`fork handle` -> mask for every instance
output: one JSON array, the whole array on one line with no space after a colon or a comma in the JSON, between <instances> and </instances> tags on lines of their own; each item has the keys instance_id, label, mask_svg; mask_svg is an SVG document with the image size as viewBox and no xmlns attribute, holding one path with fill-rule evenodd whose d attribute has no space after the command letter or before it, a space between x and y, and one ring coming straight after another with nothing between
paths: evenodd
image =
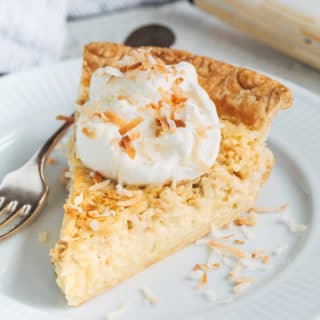
<instances>
[{"instance_id":1,"label":"fork handle","mask_svg":"<svg viewBox=\"0 0 320 320\"><path fill-rule=\"evenodd\" d=\"M48 158L48 157L55 146L61 139L65 134L73 123L73 122L69 121L65 121L46 141L34 154L31 158L27 163L28 165L35 164L40 166L41 175L43 175L44 166ZM74 112L70 117L70 118L74 117Z\"/></svg>"}]
</instances>

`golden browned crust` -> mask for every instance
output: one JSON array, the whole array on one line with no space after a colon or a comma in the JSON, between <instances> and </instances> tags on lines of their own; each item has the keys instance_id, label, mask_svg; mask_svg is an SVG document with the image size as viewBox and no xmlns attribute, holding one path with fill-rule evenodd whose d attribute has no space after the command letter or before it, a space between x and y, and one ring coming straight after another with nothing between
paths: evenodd
<instances>
[{"instance_id":1,"label":"golden browned crust","mask_svg":"<svg viewBox=\"0 0 320 320\"><path fill-rule=\"evenodd\" d=\"M272 118L278 110L288 108L292 103L292 96L288 88L278 82L251 70L235 66L203 56L197 56L182 50L153 47L148 47L151 48L152 55L161 59L167 64L173 64L182 61L186 61L192 63L195 67L197 71L200 83L207 92L216 105L218 112L220 118L231 121L236 124L241 123L245 124L248 128L256 130L262 130L268 127ZM109 65L113 65L125 54L133 48L113 43L100 43L96 42L85 45L83 56L83 64L79 103L82 104L87 100L91 75L98 68Z\"/></svg>"}]
</instances>

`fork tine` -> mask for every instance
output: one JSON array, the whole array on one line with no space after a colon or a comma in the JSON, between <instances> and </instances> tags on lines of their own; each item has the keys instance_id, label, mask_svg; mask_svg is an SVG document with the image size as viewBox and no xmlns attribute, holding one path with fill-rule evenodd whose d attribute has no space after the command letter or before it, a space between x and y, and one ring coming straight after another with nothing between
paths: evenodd
<instances>
[{"instance_id":1,"label":"fork tine","mask_svg":"<svg viewBox=\"0 0 320 320\"><path fill-rule=\"evenodd\" d=\"M0 225L0 227L4 226L5 227L0 229L0 239L2 239L11 234L14 229L19 229L19 227L23 225L24 222L28 219L30 211L32 207L30 204L26 204L21 207L15 212L11 215L17 217L14 219L12 219L11 223L4 223Z\"/></svg>"},{"instance_id":2,"label":"fork tine","mask_svg":"<svg viewBox=\"0 0 320 320\"><path fill-rule=\"evenodd\" d=\"M0 196L0 209L2 209L3 204L4 206L5 200L6 198L4 196Z\"/></svg>"},{"instance_id":3,"label":"fork tine","mask_svg":"<svg viewBox=\"0 0 320 320\"><path fill-rule=\"evenodd\" d=\"M14 200L12 201L10 201L0 212L0 226L7 221L12 217L18 205L18 201Z\"/></svg>"}]
</instances>

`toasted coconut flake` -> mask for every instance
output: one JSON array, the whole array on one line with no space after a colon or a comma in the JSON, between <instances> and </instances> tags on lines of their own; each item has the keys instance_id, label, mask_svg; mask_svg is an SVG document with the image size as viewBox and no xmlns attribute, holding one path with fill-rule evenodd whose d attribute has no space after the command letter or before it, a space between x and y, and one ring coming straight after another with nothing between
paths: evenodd
<instances>
[{"instance_id":1,"label":"toasted coconut flake","mask_svg":"<svg viewBox=\"0 0 320 320\"><path fill-rule=\"evenodd\" d=\"M68 204L67 209L68 210L70 211L67 213L71 213L71 215L74 214L83 213L83 209L79 206L76 206L72 204Z\"/></svg>"},{"instance_id":2,"label":"toasted coconut flake","mask_svg":"<svg viewBox=\"0 0 320 320\"><path fill-rule=\"evenodd\" d=\"M125 188L120 184L118 183L116 186L116 192L120 195L122 195L128 197L133 197L134 195L134 193L130 191Z\"/></svg>"},{"instance_id":3,"label":"toasted coconut flake","mask_svg":"<svg viewBox=\"0 0 320 320\"><path fill-rule=\"evenodd\" d=\"M255 280L254 278L242 276L243 277L236 277L238 278L234 279L234 283L237 285L249 282L254 282Z\"/></svg>"},{"instance_id":4,"label":"toasted coconut flake","mask_svg":"<svg viewBox=\"0 0 320 320\"><path fill-rule=\"evenodd\" d=\"M240 244L241 245L245 244L245 241L240 239L235 239L234 242L236 244Z\"/></svg>"},{"instance_id":5,"label":"toasted coconut flake","mask_svg":"<svg viewBox=\"0 0 320 320\"><path fill-rule=\"evenodd\" d=\"M170 101L167 93L164 89L165 88L159 87L158 90L159 94L160 92L161 98L161 104L159 104L160 108L162 104L165 104L170 105Z\"/></svg>"},{"instance_id":6,"label":"toasted coconut flake","mask_svg":"<svg viewBox=\"0 0 320 320\"><path fill-rule=\"evenodd\" d=\"M235 236L235 234L231 234L227 235L216 237L216 239L227 239L231 238Z\"/></svg>"},{"instance_id":7,"label":"toasted coconut flake","mask_svg":"<svg viewBox=\"0 0 320 320\"><path fill-rule=\"evenodd\" d=\"M220 263L213 263L212 266L214 269L220 269L221 265Z\"/></svg>"},{"instance_id":8,"label":"toasted coconut flake","mask_svg":"<svg viewBox=\"0 0 320 320\"><path fill-rule=\"evenodd\" d=\"M295 233L298 232L302 232L306 231L308 227L307 226L303 224L299 224L295 221L293 217L288 215L288 216L283 217L282 220L285 224L286 223L290 231Z\"/></svg>"},{"instance_id":9,"label":"toasted coconut flake","mask_svg":"<svg viewBox=\"0 0 320 320\"><path fill-rule=\"evenodd\" d=\"M243 266L241 262L238 262L229 273L228 276L232 278L238 277L243 268Z\"/></svg>"},{"instance_id":10,"label":"toasted coconut flake","mask_svg":"<svg viewBox=\"0 0 320 320\"><path fill-rule=\"evenodd\" d=\"M58 160L56 158L52 157L50 157L47 161L47 162L49 165L53 165L57 164Z\"/></svg>"},{"instance_id":11,"label":"toasted coconut flake","mask_svg":"<svg viewBox=\"0 0 320 320\"><path fill-rule=\"evenodd\" d=\"M242 283L237 285L233 288L233 291L236 295L237 294L241 293L249 288L252 284L252 282L244 282L246 283Z\"/></svg>"},{"instance_id":12,"label":"toasted coconut flake","mask_svg":"<svg viewBox=\"0 0 320 320\"><path fill-rule=\"evenodd\" d=\"M179 96L175 94L172 94L171 96L171 100L172 104L176 105L184 102L188 99L187 98L186 96Z\"/></svg>"},{"instance_id":13,"label":"toasted coconut flake","mask_svg":"<svg viewBox=\"0 0 320 320\"><path fill-rule=\"evenodd\" d=\"M160 112L162 104L162 103L161 99L158 104L152 103L154 102L149 103L144 107L146 108L150 108L154 110L156 112L157 116L160 116Z\"/></svg>"},{"instance_id":14,"label":"toasted coconut flake","mask_svg":"<svg viewBox=\"0 0 320 320\"><path fill-rule=\"evenodd\" d=\"M114 112L110 111L106 111L103 113L108 120L114 124L119 127L123 127L128 123L125 120Z\"/></svg>"},{"instance_id":15,"label":"toasted coconut flake","mask_svg":"<svg viewBox=\"0 0 320 320\"><path fill-rule=\"evenodd\" d=\"M240 226L244 225L249 226L254 226L256 225L256 221L255 212L251 212L248 216L242 216L237 218L234 222L236 225Z\"/></svg>"},{"instance_id":16,"label":"toasted coconut flake","mask_svg":"<svg viewBox=\"0 0 320 320\"><path fill-rule=\"evenodd\" d=\"M178 86L183 82L183 78L179 77L174 82L171 88L172 92L171 97L171 102L173 105L177 105L186 101L187 100L187 96L185 92Z\"/></svg>"},{"instance_id":17,"label":"toasted coconut flake","mask_svg":"<svg viewBox=\"0 0 320 320\"><path fill-rule=\"evenodd\" d=\"M254 207L249 209L249 212L262 213L274 213L281 212L285 211L288 207L288 203L286 203L278 207L273 208L259 207Z\"/></svg>"},{"instance_id":18,"label":"toasted coconut flake","mask_svg":"<svg viewBox=\"0 0 320 320\"><path fill-rule=\"evenodd\" d=\"M64 176L68 179L71 179L72 177L71 173L69 173L71 172L66 169L64 172Z\"/></svg>"},{"instance_id":19,"label":"toasted coconut flake","mask_svg":"<svg viewBox=\"0 0 320 320\"><path fill-rule=\"evenodd\" d=\"M122 195L129 198L136 197L142 197L142 191L140 190L129 190L125 188L120 184L117 184L116 186L116 190L119 195Z\"/></svg>"},{"instance_id":20,"label":"toasted coconut flake","mask_svg":"<svg viewBox=\"0 0 320 320\"><path fill-rule=\"evenodd\" d=\"M132 105L136 104L137 102L132 99L132 97L129 98L129 97L123 95L119 95L118 98L118 100L122 101L120 100L122 100L127 102Z\"/></svg>"},{"instance_id":21,"label":"toasted coconut flake","mask_svg":"<svg viewBox=\"0 0 320 320\"><path fill-rule=\"evenodd\" d=\"M74 116L73 116L57 115L56 118L56 120L59 120L64 121L68 123L72 124L76 121L75 120Z\"/></svg>"},{"instance_id":22,"label":"toasted coconut flake","mask_svg":"<svg viewBox=\"0 0 320 320\"><path fill-rule=\"evenodd\" d=\"M89 138L92 139L96 137L96 134L94 130L92 129L86 128L88 127L83 127L81 130L81 132Z\"/></svg>"},{"instance_id":23,"label":"toasted coconut flake","mask_svg":"<svg viewBox=\"0 0 320 320\"><path fill-rule=\"evenodd\" d=\"M123 136L124 135L129 131L133 129L139 125L143 120L143 117L138 117L127 123L119 129L119 133Z\"/></svg>"},{"instance_id":24,"label":"toasted coconut flake","mask_svg":"<svg viewBox=\"0 0 320 320\"><path fill-rule=\"evenodd\" d=\"M42 231L44 232L39 232L38 238L40 243L47 243L48 241L48 232L46 232Z\"/></svg>"},{"instance_id":25,"label":"toasted coconut flake","mask_svg":"<svg viewBox=\"0 0 320 320\"><path fill-rule=\"evenodd\" d=\"M258 259L263 258L264 254L264 250L260 249L257 250L251 254L251 258L255 260Z\"/></svg>"},{"instance_id":26,"label":"toasted coconut flake","mask_svg":"<svg viewBox=\"0 0 320 320\"><path fill-rule=\"evenodd\" d=\"M97 183L89 187L89 191L94 191L106 189L107 185L108 187L110 183L110 180L104 180L104 181Z\"/></svg>"},{"instance_id":27,"label":"toasted coconut flake","mask_svg":"<svg viewBox=\"0 0 320 320\"><path fill-rule=\"evenodd\" d=\"M125 303L119 305L115 310L108 313L106 317L106 320L115 320L115 319L120 317L121 316L127 311L128 307L129 306Z\"/></svg>"},{"instance_id":28,"label":"toasted coconut flake","mask_svg":"<svg viewBox=\"0 0 320 320\"><path fill-rule=\"evenodd\" d=\"M141 289L141 290L144 296L145 301L149 303L154 305L159 303L160 301L159 297L156 296L149 288L145 287Z\"/></svg>"},{"instance_id":29,"label":"toasted coconut flake","mask_svg":"<svg viewBox=\"0 0 320 320\"><path fill-rule=\"evenodd\" d=\"M185 128L186 126L186 122L185 124L184 120L180 119L175 119L173 120L177 128Z\"/></svg>"},{"instance_id":30,"label":"toasted coconut flake","mask_svg":"<svg viewBox=\"0 0 320 320\"><path fill-rule=\"evenodd\" d=\"M210 240L209 242L209 246L212 248L217 248L223 251L228 253L233 256L240 258L244 258L246 256L245 252L235 247L228 244L220 243L213 240Z\"/></svg>"},{"instance_id":31,"label":"toasted coconut flake","mask_svg":"<svg viewBox=\"0 0 320 320\"><path fill-rule=\"evenodd\" d=\"M79 195L74 198L74 204L75 206L79 206L83 201L84 197L83 198L83 193L82 191Z\"/></svg>"},{"instance_id":32,"label":"toasted coconut flake","mask_svg":"<svg viewBox=\"0 0 320 320\"><path fill-rule=\"evenodd\" d=\"M181 77L180 77L176 79L175 78L174 85L178 86L185 80Z\"/></svg>"},{"instance_id":33,"label":"toasted coconut flake","mask_svg":"<svg viewBox=\"0 0 320 320\"><path fill-rule=\"evenodd\" d=\"M206 264L196 264L193 268L194 271L200 270L208 272L209 270L210 272L210 267Z\"/></svg>"},{"instance_id":34,"label":"toasted coconut flake","mask_svg":"<svg viewBox=\"0 0 320 320\"><path fill-rule=\"evenodd\" d=\"M120 71L123 73L125 73L129 71L132 71L142 66L142 62L140 61L137 62L131 65L127 65L120 67Z\"/></svg>"},{"instance_id":35,"label":"toasted coconut flake","mask_svg":"<svg viewBox=\"0 0 320 320\"><path fill-rule=\"evenodd\" d=\"M132 146L130 137L127 135L126 135L122 137L119 143L119 146L122 147L129 157L130 159L134 159L135 157L136 152L133 146Z\"/></svg>"},{"instance_id":36,"label":"toasted coconut flake","mask_svg":"<svg viewBox=\"0 0 320 320\"><path fill-rule=\"evenodd\" d=\"M71 175L67 168L64 168L61 173L60 177L60 181L62 185L62 186L67 187L68 184L71 177Z\"/></svg>"},{"instance_id":37,"label":"toasted coconut flake","mask_svg":"<svg viewBox=\"0 0 320 320\"><path fill-rule=\"evenodd\" d=\"M101 119L105 122L109 122L110 121L106 115L105 114L100 104L99 105L99 101L95 101L95 105L98 110L98 112L93 113L93 116L95 116Z\"/></svg>"},{"instance_id":38,"label":"toasted coconut flake","mask_svg":"<svg viewBox=\"0 0 320 320\"><path fill-rule=\"evenodd\" d=\"M143 199L141 198L143 197L137 196L132 198L131 198L127 200L119 201L117 203L118 206L121 207L128 207L134 205Z\"/></svg>"},{"instance_id":39,"label":"toasted coconut flake","mask_svg":"<svg viewBox=\"0 0 320 320\"><path fill-rule=\"evenodd\" d=\"M166 117L158 117L160 118L155 118L155 122L154 120L155 126L155 136L158 137L159 137L163 135L168 132L169 132L170 127L169 125Z\"/></svg>"},{"instance_id":40,"label":"toasted coconut flake","mask_svg":"<svg viewBox=\"0 0 320 320\"><path fill-rule=\"evenodd\" d=\"M269 264L270 258L270 257L266 255L264 256L263 256L262 260L263 264L266 264L264 265Z\"/></svg>"},{"instance_id":41,"label":"toasted coconut flake","mask_svg":"<svg viewBox=\"0 0 320 320\"><path fill-rule=\"evenodd\" d=\"M200 288L207 285L207 273L205 272L204 271L200 279L198 286L198 288Z\"/></svg>"},{"instance_id":42,"label":"toasted coconut flake","mask_svg":"<svg viewBox=\"0 0 320 320\"><path fill-rule=\"evenodd\" d=\"M95 171L90 173L90 178L91 176L95 184L99 183L103 181L103 177L99 172Z\"/></svg>"}]
</instances>

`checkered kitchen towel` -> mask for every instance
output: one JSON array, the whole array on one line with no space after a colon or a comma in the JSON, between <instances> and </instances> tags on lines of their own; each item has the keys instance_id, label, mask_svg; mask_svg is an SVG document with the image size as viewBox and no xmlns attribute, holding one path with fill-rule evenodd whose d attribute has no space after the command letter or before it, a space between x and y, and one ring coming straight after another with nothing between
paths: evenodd
<instances>
[{"instance_id":1,"label":"checkered kitchen towel","mask_svg":"<svg viewBox=\"0 0 320 320\"><path fill-rule=\"evenodd\" d=\"M31 66L47 64L58 60L61 55L66 34L66 29L65 25L68 17L72 18L112 11L112 10L131 7L148 3L154 3L167 2L164 0L119 0L115 1L111 0L8 0L0 0L0 73L5 73L25 69Z\"/></svg>"}]
</instances>

